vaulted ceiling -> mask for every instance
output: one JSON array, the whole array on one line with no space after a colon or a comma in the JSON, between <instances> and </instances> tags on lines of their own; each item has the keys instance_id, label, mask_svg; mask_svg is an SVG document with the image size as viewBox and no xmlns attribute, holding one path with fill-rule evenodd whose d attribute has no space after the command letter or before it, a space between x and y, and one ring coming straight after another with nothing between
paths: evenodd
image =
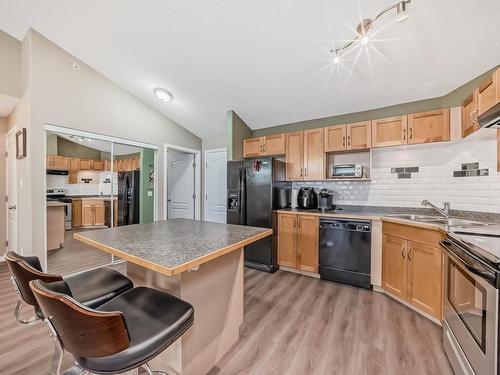
<instances>
[{"instance_id":1,"label":"vaulted ceiling","mask_svg":"<svg viewBox=\"0 0 500 375\"><path fill-rule=\"evenodd\" d=\"M364 110L443 95L500 63L500 2L496 0L412 0L408 7L409 19L397 24L391 14L382 18L369 48L355 47L340 66L332 64L330 50L355 36L353 30L360 19L373 16L385 6L397 1L365 0L352 1L332 0L305 1L289 0L148 0L91 0L79 1L57 0L0 0L0 29L21 40L28 28L32 27L130 92L202 138L225 134L226 110L235 110L252 129ZM168 104L160 103L151 90L158 86L166 88L174 94L174 101Z\"/></svg>"}]
</instances>

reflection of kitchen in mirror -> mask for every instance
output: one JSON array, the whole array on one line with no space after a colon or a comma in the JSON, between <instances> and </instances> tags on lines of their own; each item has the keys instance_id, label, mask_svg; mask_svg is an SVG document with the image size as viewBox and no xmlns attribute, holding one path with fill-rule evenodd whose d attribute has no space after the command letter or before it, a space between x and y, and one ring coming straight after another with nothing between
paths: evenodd
<instances>
[{"instance_id":1,"label":"reflection of kitchen in mirror","mask_svg":"<svg viewBox=\"0 0 500 375\"><path fill-rule=\"evenodd\" d=\"M155 151L111 142L84 136L63 134L47 132L46 186L47 190L47 262L49 271L53 273L69 274L117 262L119 259L72 239L75 232L135 224L153 220L153 192L152 177Z\"/></svg>"}]
</instances>

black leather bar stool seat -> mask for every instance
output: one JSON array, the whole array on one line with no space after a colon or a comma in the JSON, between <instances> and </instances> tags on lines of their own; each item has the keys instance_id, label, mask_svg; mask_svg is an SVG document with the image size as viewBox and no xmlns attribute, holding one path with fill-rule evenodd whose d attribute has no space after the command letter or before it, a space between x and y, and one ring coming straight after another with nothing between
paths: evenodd
<instances>
[{"instance_id":1,"label":"black leather bar stool seat","mask_svg":"<svg viewBox=\"0 0 500 375\"><path fill-rule=\"evenodd\" d=\"M64 278L69 288L71 296L76 300L86 306L93 308L97 307L111 300L117 296L133 288L133 282L122 274L114 270L106 268L99 268ZM43 273L38 257L25 257L9 250L4 256L11 272L13 279L23 301L35 308L36 317L43 319L43 315L39 309L38 304L29 286L30 281L39 279L46 282L62 281L63 277L59 275ZM20 302L15 311L16 318L22 323L28 323L33 321L23 321L19 319Z\"/></svg>"},{"instance_id":2,"label":"black leather bar stool seat","mask_svg":"<svg viewBox=\"0 0 500 375\"><path fill-rule=\"evenodd\" d=\"M129 348L110 356L95 358L74 357L76 361L84 368L97 373L112 373L121 372L136 368L154 358L179 338L193 323L193 309L190 304L171 295L152 288L136 287L96 309L100 311L120 311L123 315L130 339Z\"/></svg>"},{"instance_id":3,"label":"black leather bar stool seat","mask_svg":"<svg viewBox=\"0 0 500 375\"><path fill-rule=\"evenodd\" d=\"M116 374L143 367L151 373L147 362L162 352L187 331L194 321L194 310L190 304L165 292L147 287L136 287L93 310L82 305L66 294L69 288L64 281L46 283L40 280L29 282L35 296L49 324L57 334L63 347L73 355L78 365L84 370L97 374Z\"/></svg>"}]
</instances>

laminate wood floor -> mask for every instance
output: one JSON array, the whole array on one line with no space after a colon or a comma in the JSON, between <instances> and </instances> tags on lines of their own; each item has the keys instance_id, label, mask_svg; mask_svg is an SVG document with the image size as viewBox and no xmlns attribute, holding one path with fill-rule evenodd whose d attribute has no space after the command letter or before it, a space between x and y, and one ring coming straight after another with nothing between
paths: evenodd
<instances>
[{"instance_id":1,"label":"laminate wood floor","mask_svg":"<svg viewBox=\"0 0 500 375\"><path fill-rule=\"evenodd\" d=\"M282 271L271 274L245 269L245 317L240 340L208 374L212 375L261 374L297 375L328 374L379 374L442 375L453 374L443 350L441 342L441 328L382 294L344 286ZM5 263L0 263L0 375L32 375L47 374L53 343L44 324L23 326L15 322L13 311L17 299L9 280L9 273ZM70 366L72 362L70 355L65 357L65 365Z\"/></svg>"}]
</instances>

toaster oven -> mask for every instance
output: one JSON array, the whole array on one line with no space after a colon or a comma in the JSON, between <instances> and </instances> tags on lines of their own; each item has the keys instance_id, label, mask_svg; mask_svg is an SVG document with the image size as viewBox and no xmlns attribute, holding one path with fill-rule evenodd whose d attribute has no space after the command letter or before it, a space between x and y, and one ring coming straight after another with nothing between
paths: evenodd
<instances>
[{"instance_id":1,"label":"toaster oven","mask_svg":"<svg viewBox=\"0 0 500 375\"><path fill-rule=\"evenodd\" d=\"M364 167L359 164L334 164L330 166L330 178L363 178Z\"/></svg>"}]
</instances>

